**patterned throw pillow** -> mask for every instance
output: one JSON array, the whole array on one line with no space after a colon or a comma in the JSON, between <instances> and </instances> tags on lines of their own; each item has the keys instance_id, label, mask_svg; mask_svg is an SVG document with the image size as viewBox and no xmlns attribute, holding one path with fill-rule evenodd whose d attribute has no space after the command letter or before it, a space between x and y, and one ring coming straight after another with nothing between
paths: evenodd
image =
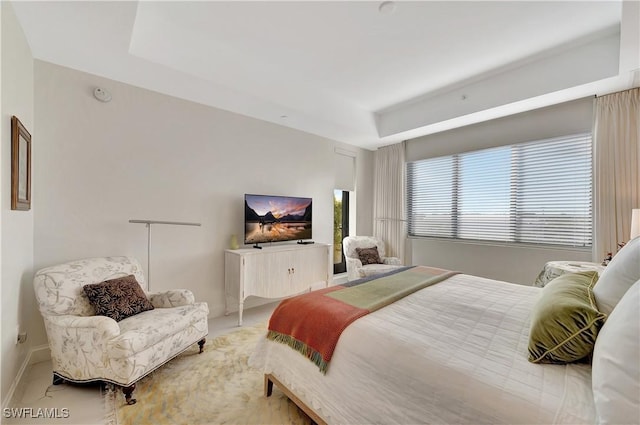
<instances>
[{"instance_id":1,"label":"patterned throw pillow","mask_svg":"<svg viewBox=\"0 0 640 425\"><path fill-rule=\"evenodd\" d=\"M382 260L381 260L376 246L371 248L356 248L356 251L359 258L363 265L372 264L382 264Z\"/></svg>"},{"instance_id":2,"label":"patterned throw pillow","mask_svg":"<svg viewBox=\"0 0 640 425\"><path fill-rule=\"evenodd\" d=\"M84 291L95 310L97 315L101 315L109 317L117 321L120 321L126 318L154 308L147 298L133 274L128 276L107 280L103 282L94 284L88 284L83 287Z\"/></svg>"}]
</instances>

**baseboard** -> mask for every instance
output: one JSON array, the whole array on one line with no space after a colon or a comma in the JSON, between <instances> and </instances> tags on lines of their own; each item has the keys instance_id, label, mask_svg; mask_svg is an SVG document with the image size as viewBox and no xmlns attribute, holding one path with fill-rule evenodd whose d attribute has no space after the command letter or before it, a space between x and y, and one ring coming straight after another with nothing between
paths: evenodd
<instances>
[{"instance_id":1,"label":"baseboard","mask_svg":"<svg viewBox=\"0 0 640 425\"><path fill-rule=\"evenodd\" d=\"M12 399L17 388L28 366L43 361L50 360L50 349L48 344L44 344L39 346L33 347L29 350L25 359L19 369L17 374L12 383L6 395L2 401L2 409L7 408Z\"/></svg>"},{"instance_id":2,"label":"baseboard","mask_svg":"<svg viewBox=\"0 0 640 425\"><path fill-rule=\"evenodd\" d=\"M330 286L343 284L348 282L348 274L346 273L342 273L338 274L335 274L333 277L333 281L331 285Z\"/></svg>"},{"instance_id":3,"label":"baseboard","mask_svg":"<svg viewBox=\"0 0 640 425\"><path fill-rule=\"evenodd\" d=\"M51 355L50 348L48 344L44 344L34 347L30 351L30 360L28 364L30 365L44 361L47 361L51 359Z\"/></svg>"}]
</instances>

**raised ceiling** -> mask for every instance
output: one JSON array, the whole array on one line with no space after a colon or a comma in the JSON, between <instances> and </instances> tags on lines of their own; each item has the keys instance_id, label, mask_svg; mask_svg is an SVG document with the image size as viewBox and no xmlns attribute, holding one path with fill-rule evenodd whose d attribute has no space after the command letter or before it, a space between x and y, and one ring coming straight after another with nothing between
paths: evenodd
<instances>
[{"instance_id":1,"label":"raised ceiling","mask_svg":"<svg viewBox=\"0 0 640 425\"><path fill-rule=\"evenodd\" d=\"M639 2L600 1L397 2L393 13L380 13L380 2L308 2L226 2L216 1L182 2L152 1L130 2L49 1L12 3L35 58L245 115L369 149L450 128L589 95L601 94L638 85Z\"/></svg>"}]
</instances>

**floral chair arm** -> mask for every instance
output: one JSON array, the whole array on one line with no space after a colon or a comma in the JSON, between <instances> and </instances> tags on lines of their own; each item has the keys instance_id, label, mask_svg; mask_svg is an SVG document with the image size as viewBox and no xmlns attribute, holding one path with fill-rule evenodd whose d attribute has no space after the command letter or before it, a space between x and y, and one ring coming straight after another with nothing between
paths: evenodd
<instances>
[{"instance_id":1,"label":"floral chair arm","mask_svg":"<svg viewBox=\"0 0 640 425\"><path fill-rule=\"evenodd\" d=\"M195 302L195 298L192 292L186 289L178 289L176 290L171 290L163 292L153 293L147 294L150 301L155 308L168 308L194 304Z\"/></svg>"},{"instance_id":2,"label":"floral chair arm","mask_svg":"<svg viewBox=\"0 0 640 425\"><path fill-rule=\"evenodd\" d=\"M52 328L59 332L73 332L77 334L82 334L93 337L99 337L100 339L107 340L120 335L120 328L116 321L108 317L99 315L93 316L57 315L48 315L46 318L47 326Z\"/></svg>"},{"instance_id":3,"label":"floral chair arm","mask_svg":"<svg viewBox=\"0 0 640 425\"><path fill-rule=\"evenodd\" d=\"M104 356L104 348L109 341L120 335L120 327L116 321L106 316L45 315L44 320L50 346L52 364L54 372L80 381L94 378L103 375L107 362Z\"/></svg>"},{"instance_id":4,"label":"floral chair arm","mask_svg":"<svg viewBox=\"0 0 640 425\"><path fill-rule=\"evenodd\" d=\"M395 257L384 257L381 259L383 262L383 264L390 265L402 265L401 261L399 258Z\"/></svg>"},{"instance_id":5,"label":"floral chair arm","mask_svg":"<svg viewBox=\"0 0 640 425\"><path fill-rule=\"evenodd\" d=\"M345 257L346 261L346 266L347 270L348 280L354 280L362 277L358 271L363 267L361 260L357 259L358 258Z\"/></svg>"},{"instance_id":6,"label":"floral chair arm","mask_svg":"<svg viewBox=\"0 0 640 425\"><path fill-rule=\"evenodd\" d=\"M361 260L356 258L351 258L347 257L345 258L348 266L350 266L350 268L357 269L363 267Z\"/></svg>"}]
</instances>

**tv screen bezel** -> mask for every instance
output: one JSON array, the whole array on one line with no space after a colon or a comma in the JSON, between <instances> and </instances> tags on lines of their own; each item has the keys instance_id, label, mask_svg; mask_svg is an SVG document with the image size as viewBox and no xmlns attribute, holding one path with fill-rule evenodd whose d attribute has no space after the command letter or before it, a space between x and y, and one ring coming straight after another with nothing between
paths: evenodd
<instances>
[{"instance_id":1,"label":"tv screen bezel","mask_svg":"<svg viewBox=\"0 0 640 425\"><path fill-rule=\"evenodd\" d=\"M244 232L243 238L245 246L246 245L254 244L256 246L259 244L265 244L285 242L298 241L311 239L313 234L313 197L282 195L268 195L262 194L244 193L244 202L245 208L243 220ZM311 208L308 231L309 233L303 239L297 235L290 237L278 239L270 239L258 241L254 240L247 240L247 224L248 224L246 207L250 207L249 203L250 197L263 198L271 198L283 201L297 200L299 201L308 202Z\"/></svg>"}]
</instances>

